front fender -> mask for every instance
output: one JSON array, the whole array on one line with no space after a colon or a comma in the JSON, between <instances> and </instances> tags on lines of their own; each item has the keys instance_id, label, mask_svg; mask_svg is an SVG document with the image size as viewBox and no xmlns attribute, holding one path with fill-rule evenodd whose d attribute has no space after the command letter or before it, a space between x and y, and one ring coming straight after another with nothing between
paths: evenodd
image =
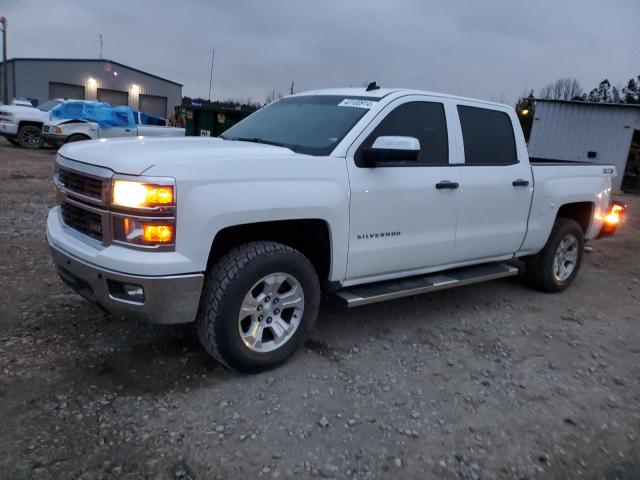
<instances>
[{"instance_id":1,"label":"front fender","mask_svg":"<svg viewBox=\"0 0 640 480\"><path fill-rule=\"evenodd\" d=\"M253 162L238 171L238 164L231 171L226 164L200 166L200 177L197 169L187 172L175 172L174 177L177 181L177 250L192 259L195 269L203 272L206 268L211 246L217 233L226 228L253 223L286 220L317 219L325 221L329 230L332 256L329 277L331 281L344 278L347 264L349 191L344 158L300 156L292 163L291 159L272 159L262 162ZM210 176L216 176L215 180L202 180Z\"/></svg>"}]
</instances>

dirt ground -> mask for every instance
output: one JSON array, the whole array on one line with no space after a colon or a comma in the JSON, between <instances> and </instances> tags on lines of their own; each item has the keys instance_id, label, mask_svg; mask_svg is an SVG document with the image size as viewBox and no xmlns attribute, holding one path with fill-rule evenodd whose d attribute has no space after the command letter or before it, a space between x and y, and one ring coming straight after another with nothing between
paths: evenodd
<instances>
[{"instance_id":1,"label":"dirt ground","mask_svg":"<svg viewBox=\"0 0 640 480\"><path fill-rule=\"evenodd\" d=\"M640 198L624 197L631 207L628 221L616 237L595 242L574 285L563 294L549 295L529 290L517 278L347 310L330 297L324 302L313 338L284 366L264 374L245 376L225 371L203 352L190 326L161 327L138 324L102 313L65 287L55 275L44 234L47 210L55 203L50 181L54 151L26 152L0 140L0 433L0 479L165 479L346 477L351 478L489 479L639 479L640 470Z\"/></svg>"}]
</instances>

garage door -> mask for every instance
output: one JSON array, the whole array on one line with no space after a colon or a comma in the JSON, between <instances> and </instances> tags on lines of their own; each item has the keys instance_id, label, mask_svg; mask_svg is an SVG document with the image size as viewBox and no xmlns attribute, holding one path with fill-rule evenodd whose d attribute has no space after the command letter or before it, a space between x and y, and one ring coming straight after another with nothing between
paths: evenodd
<instances>
[{"instance_id":1,"label":"garage door","mask_svg":"<svg viewBox=\"0 0 640 480\"><path fill-rule=\"evenodd\" d=\"M64 83L54 82L49 82L49 99L61 98L70 99L76 99L81 100L85 99L85 90L84 86L80 85L76 85Z\"/></svg>"},{"instance_id":2,"label":"garage door","mask_svg":"<svg viewBox=\"0 0 640 480\"><path fill-rule=\"evenodd\" d=\"M128 104L128 93L123 91L114 90L98 88L97 91L97 99L100 101L109 103L113 107L122 105L127 106Z\"/></svg>"},{"instance_id":3,"label":"garage door","mask_svg":"<svg viewBox=\"0 0 640 480\"><path fill-rule=\"evenodd\" d=\"M167 118L167 97L164 97L151 95L139 94L139 111L143 112L163 118Z\"/></svg>"}]
</instances>

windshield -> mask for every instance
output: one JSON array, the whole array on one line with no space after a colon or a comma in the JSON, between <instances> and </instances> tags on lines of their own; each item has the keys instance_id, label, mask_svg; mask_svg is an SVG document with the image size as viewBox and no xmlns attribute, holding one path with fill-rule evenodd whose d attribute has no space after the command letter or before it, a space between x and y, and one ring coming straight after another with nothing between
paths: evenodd
<instances>
[{"instance_id":1,"label":"windshield","mask_svg":"<svg viewBox=\"0 0 640 480\"><path fill-rule=\"evenodd\" d=\"M37 108L42 111L47 112L58 105L63 102L57 100L51 100L43 104L38 106Z\"/></svg>"},{"instance_id":2,"label":"windshield","mask_svg":"<svg viewBox=\"0 0 640 480\"><path fill-rule=\"evenodd\" d=\"M312 95L284 98L259 110L226 131L220 138L228 140L240 140L284 146L296 152L314 155L328 155L370 108L375 105L376 99L321 95Z\"/></svg>"}]
</instances>

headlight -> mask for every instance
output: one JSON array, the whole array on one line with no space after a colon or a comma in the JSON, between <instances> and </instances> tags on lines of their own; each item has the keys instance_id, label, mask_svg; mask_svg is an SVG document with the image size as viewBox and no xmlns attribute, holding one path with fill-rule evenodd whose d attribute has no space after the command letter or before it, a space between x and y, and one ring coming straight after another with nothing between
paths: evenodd
<instances>
[{"instance_id":1,"label":"headlight","mask_svg":"<svg viewBox=\"0 0 640 480\"><path fill-rule=\"evenodd\" d=\"M150 248L166 250L174 248L176 240L176 223L175 219L176 205L176 197L175 182L174 178L156 177L129 177L121 175L117 175L112 181L111 190L111 204L114 208L113 217L113 237L115 241L143 248Z\"/></svg>"},{"instance_id":2,"label":"headlight","mask_svg":"<svg viewBox=\"0 0 640 480\"><path fill-rule=\"evenodd\" d=\"M140 181L121 180L115 179L112 185L112 204L115 206L138 209L148 209L158 207L164 207L175 206L175 200L173 180L169 179L160 183L148 183Z\"/></svg>"}]
</instances>

